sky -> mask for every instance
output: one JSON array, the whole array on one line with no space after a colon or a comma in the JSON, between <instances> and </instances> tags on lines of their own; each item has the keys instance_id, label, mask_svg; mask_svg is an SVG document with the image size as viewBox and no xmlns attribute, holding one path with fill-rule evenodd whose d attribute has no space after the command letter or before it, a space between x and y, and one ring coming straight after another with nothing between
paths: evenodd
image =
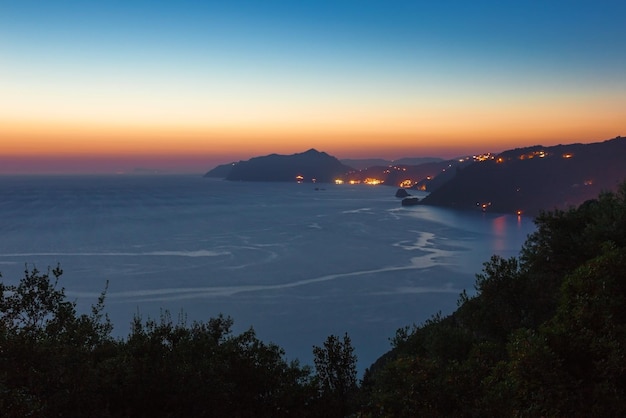
<instances>
[{"instance_id":1,"label":"sky","mask_svg":"<svg viewBox=\"0 0 626 418\"><path fill-rule=\"evenodd\" d=\"M290 154L314 148L340 158L454 157L540 144L589 143L626 135L626 36L622 20L626 13L625 1L530 0L518 1L342 1L260 1L130 1L0 0L0 173L126 173L141 169L200 174L217 165L272 153Z\"/></svg>"}]
</instances>

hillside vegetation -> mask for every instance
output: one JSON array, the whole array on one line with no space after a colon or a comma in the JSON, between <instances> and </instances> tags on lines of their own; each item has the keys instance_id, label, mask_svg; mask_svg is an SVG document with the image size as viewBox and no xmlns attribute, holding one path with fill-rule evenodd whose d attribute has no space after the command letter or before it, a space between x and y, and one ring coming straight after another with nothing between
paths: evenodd
<instances>
[{"instance_id":1,"label":"hillside vegetation","mask_svg":"<svg viewBox=\"0 0 626 418\"><path fill-rule=\"evenodd\" d=\"M99 416L132 417L187 416L204 417L298 417L533 416L626 416L626 182L615 192L604 192L576 208L541 213L536 219L537 230L528 238L518 257L506 259L493 256L476 279L475 292L461 294L457 311L446 317L437 314L424 324L400 329L392 339L392 349L369 368L359 386L356 380L356 361L349 336L330 336L320 347L313 347L314 368L285 360L282 348L259 340L252 329L236 336L231 332L232 320L223 316L189 324L182 319L174 322L166 311L159 320L135 318L128 338L114 339L104 309L105 291L88 315L79 315L58 284L61 268L44 273L28 269L18 285L0 284L0 411L7 417Z\"/></svg>"},{"instance_id":2,"label":"hillside vegetation","mask_svg":"<svg viewBox=\"0 0 626 418\"><path fill-rule=\"evenodd\" d=\"M377 361L366 375L361 388L366 402L362 407L368 416L626 416L626 270L626 183L615 193L606 192L574 209L541 213L536 219L537 230L528 239L517 258L505 259L495 256L485 263L483 272L477 276L474 295L462 294L457 311L448 317L435 316L421 326L399 330L393 341L394 349Z\"/></svg>"}]
</instances>

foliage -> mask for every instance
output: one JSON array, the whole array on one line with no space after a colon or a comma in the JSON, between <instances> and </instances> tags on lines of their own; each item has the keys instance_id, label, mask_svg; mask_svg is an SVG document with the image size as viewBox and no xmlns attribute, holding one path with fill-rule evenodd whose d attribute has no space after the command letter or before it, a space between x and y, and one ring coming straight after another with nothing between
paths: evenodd
<instances>
[{"instance_id":1,"label":"foliage","mask_svg":"<svg viewBox=\"0 0 626 418\"><path fill-rule=\"evenodd\" d=\"M206 322L185 323L183 317L175 323L168 312L164 312L159 320L135 318L128 339L115 341L110 335L113 327L103 313L105 292L99 298L90 315L77 315L74 303L67 301L63 289L57 286L62 272L58 267L50 272L41 274L37 269L26 270L24 278L16 285L0 284L0 410L8 417L92 416L141 417L178 416L221 417L225 416L246 417L309 416L319 396L309 367L302 367L296 362L286 363L281 347L260 341L252 328L236 336L232 331L233 319L221 315Z\"/></svg>"},{"instance_id":2,"label":"foliage","mask_svg":"<svg viewBox=\"0 0 626 418\"><path fill-rule=\"evenodd\" d=\"M381 358L366 375L362 385L363 395L370 400L362 410L369 416L626 416L626 351L626 182L614 193L605 191L598 198L566 211L543 212L536 218L537 230L529 237L517 258L492 257L477 276L475 296L462 293L457 311L445 318L438 316L411 330L407 328L397 331L392 351Z\"/></svg>"},{"instance_id":3,"label":"foliage","mask_svg":"<svg viewBox=\"0 0 626 418\"><path fill-rule=\"evenodd\" d=\"M77 315L74 303L66 300L64 290L58 288L58 281L63 271L58 267L52 270L53 279L50 278L50 271L42 273L35 268L25 271L25 275L18 285L6 285L0 282L0 388L0 404L9 416L44 416L57 415L65 411L82 412L85 403L99 404L98 383L95 368L91 367L94 359L106 351L113 342L110 337L111 325L107 317L102 315L104 292L90 315Z\"/></svg>"},{"instance_id":4,"label":"foliage","mask_svg":"<svg viewBox=\"0 0 626 418\"><path fill-rule=\"evenodd\" d=\"M357 359L349 337L347 333L341 338L331 334L321 347L315 345L313 350L317 381L321 402L317 412L325 411L323 415L330 417L334 416L341 417L346 416L354 409L355 398L357 391L357 378L356 363Z\"/></svg>"}]
</instances>

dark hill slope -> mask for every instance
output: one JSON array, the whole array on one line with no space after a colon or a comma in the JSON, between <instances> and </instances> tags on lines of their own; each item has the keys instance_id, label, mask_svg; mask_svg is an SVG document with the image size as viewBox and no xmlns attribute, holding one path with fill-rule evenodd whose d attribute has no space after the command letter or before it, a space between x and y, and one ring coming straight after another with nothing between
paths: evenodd
<instances>
[{"instance_id":1,"label":"dark hill slope","mask_svg":"<svg viewBox=\"0 0 626 418\"><path fill-rule=\"evenodd\" d=\"M324 152L319 152L313 148L305 152L289 155L282 155L274 154L254 158L234 164L226 177L226 180L239 181L295 181L300 175L305 183L313 181L329 183L353 169L345 165L335 158Z\"/></svg>"},{"instance_id":2,"label":"dark hill slope","mask_svg":"<svg viewBox=\"0 0 626 418\"><path fill-rule=\"evenodd\" d=\"M456 160L442 160L434 162L428 162L416 165L373 166L350 174L349 178L352 179L364 180L366 178L377 178L383 180L384 184L397 187L407 180L409 180L416 185L412 188L423 190L430 190L430 185L431 181L440 177L445 178L447 173L454 172L462 163Z\"/></svg>"},{"instance_id":3,"label":"dark hill slope","mask_svg":"<svg viewBox=\"0 0 626 418\"><path fill-rule=\"evenodd\" d=\"M372 159L341 159L340 162L355 169L360 170L372 167L379 166L385 167L394 166L415 166L423 164L444 161L440 158L434 157L408 157L395 160L387 160L378 158Z\"/></svg>"},{"instance_id":4,"label":"dark hill slope","mask_svg":"<svg viewBox=\"0 0 626 418\"><path fill-rule=\"evenodd\" d=\"M232 163L220 165L212 169L205 174L204 177L210 177L221 178L223 179L227 177L230 173L235 165L239 163L235 162L232 162Z\"/></svg>"},{"instance_id":5,"label":"dark hill slope","mask_svg":"<svg viewBox=\"0 0 626 418\"><path fill-rule=\"evenodd\" d=\"M392 340L393 348L367 370L363 379L361 398L366 400L361 416L503 417L518 416L539 417L626 416L626 371L623 365L626 315L626 183L622 183L615 192L604 193L574 209L544 213L535 219L536 231L529 236L518 257L504 258L492 256L475 280L475 292L460 294L457 311L445 317L438 314L418 327L400 329Z\"/></svg>"},{"instance_id":6,"label":"dark hill slope","mask_svg":"<svg viewBox=\"0 0 626 418\"><path fill-rule=\"evenodd\" d=\"M483 204L487 205L486 210L505 213L520 210L524 213L534 215L541 210L565 209L595 197L602 191L616 190L618 184L626 178L626 138L619 137L599 143L562 145L550 147L537 146L505 151L492 160L475 163L457 171L455 176L433 192L423 200L424 204L444 206L462 209L482 208Z\"/></svg>"}]
</instances>

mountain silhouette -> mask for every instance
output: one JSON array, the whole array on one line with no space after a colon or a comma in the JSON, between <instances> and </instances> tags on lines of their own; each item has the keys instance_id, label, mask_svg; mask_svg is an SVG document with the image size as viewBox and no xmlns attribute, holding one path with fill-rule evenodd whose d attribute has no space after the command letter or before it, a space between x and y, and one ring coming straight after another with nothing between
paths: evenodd
<instances>
[{"instance_id":1,"label":"mountain silhouette","mask_svg":"<svg viewBox=\"0 0 626 418\"><path fill-rule=\"evenodd\" d=\"M418 165L379 165L356 170L344 164L336 158L314 149L301 153L290 155L273 154L219 166L206 173L205 177L219 177L235 181L292 181L328 183L338 179L348 182L367 182L397 187L409 185L413 188L430 192L419 204L505 213L520 213L534 216L542 210L566 209L594 198L602 191L616 190L618 184L626 179L626 138L617 137L606 141L587 144L571 144L546 147L539 145L508 150L498 154L483 154L451 160L425 161Z\"/></svg>"},{"instance_id":2,"label":"mountain silhouette","mask_svg":"<svg viewBox=\"0 0 626 418\"><path fill-rule=\"evenodd\" d=\"M271 154L266 156L256 157L246 161L219 166L205 174L205 177L223 177L227 180L236 181L293 181L331 183L337 178L353 169L343 164L337 159L323 152L312 149L305 152L288 155Z\"/></svg>"},{"instance_id":3,"label":"mountain silhouette","mask_svg":"<svg viewBox=\"0 0 626 418\"><path fill-rule=\"evenodd\" d=\"M602 191L616 190L618 184L626 179L626 138L618 137L607 141L588 144L559 145L550 147L536 146L505 151L488 159L458 168L447 182L439 185L420 203L463 209L474 209L504 213L523 213L536 216L541 210L565 209L582 203L597 196Z\"/></svg>"}]
</instances>

